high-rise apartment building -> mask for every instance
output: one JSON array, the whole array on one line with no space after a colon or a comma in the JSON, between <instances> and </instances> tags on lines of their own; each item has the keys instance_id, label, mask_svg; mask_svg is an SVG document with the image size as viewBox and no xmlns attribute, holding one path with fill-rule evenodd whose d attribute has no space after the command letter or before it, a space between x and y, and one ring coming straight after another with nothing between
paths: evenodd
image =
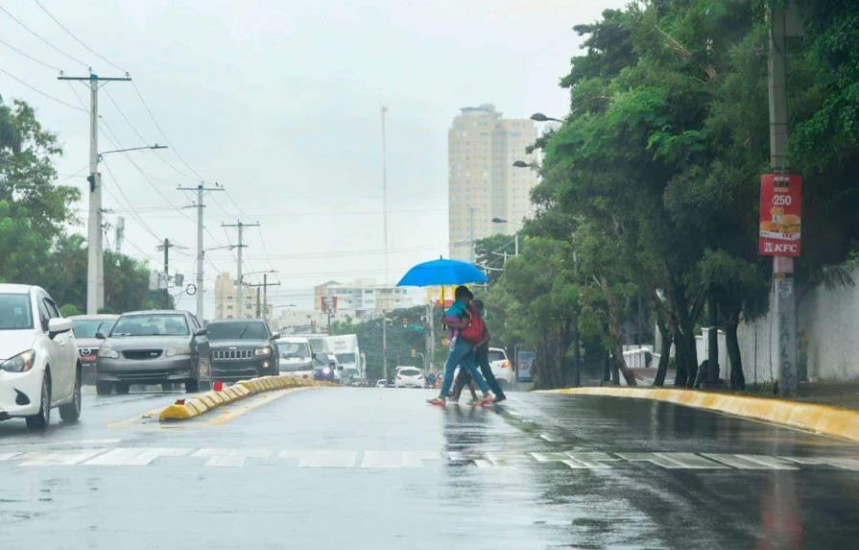
<instances>
[{"instance_id":1,"label":"high-rise apartment building","mask_svg":"<svg viewBox=\"0 0 859 550\"><path fill-rule=\"evenodd\" d=\"M473 261L473 241L495 234L512 234L517 231L530 208L530 192L537 182L537 173L530 169L512 167L513 162L520 160L530 164L537 156L526 154L526 148L535 142L538 134L534 122L529 119L504 119L491 103L476 107L463 108L458 116L454 118L449 134L449 244L451 258ZM491 222L494 217L511 222L504 224Z\"/></svg>"},{"instance_id":2,"label":"high-rise apartment building","mask_svg":"<svg viewBox=\"0 0 859 550\"><path fill-rule=\"evenodd\" d=\"M256 289L252 288L245 284L243 288L242 299L244 303L244 307L242 312L239 311L238 302L238 287L235 281L228 272L223 272L218 275L215 283L215 319L256 318L257 302Z\"/></svg>"}]
</instances>

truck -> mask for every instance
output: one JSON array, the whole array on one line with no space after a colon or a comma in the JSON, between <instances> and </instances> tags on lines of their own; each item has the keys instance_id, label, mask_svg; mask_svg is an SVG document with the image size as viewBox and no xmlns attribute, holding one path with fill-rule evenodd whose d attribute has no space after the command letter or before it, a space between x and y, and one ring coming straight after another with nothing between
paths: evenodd
<instances>
[{"instance_id":1,"label":"truck","mask_svg":"<svg viewBox=\"0 0 859 550\"><path fill-rule=\"evenodd\" d=\"M356 334L327 336L326 341L329 353L334 355L337 372L339 376L340 383L346 385L361 385L365 380L366 376L364 357L359 347L358 338Z\"/></svg>"}]
</instances>

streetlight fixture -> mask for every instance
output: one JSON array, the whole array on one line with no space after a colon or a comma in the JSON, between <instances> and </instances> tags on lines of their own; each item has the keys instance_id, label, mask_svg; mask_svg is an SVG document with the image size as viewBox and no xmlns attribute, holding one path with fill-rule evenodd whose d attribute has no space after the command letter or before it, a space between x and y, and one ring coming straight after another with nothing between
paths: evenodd
<instances>
[{"instance_id":1,"label":"streetlight fixture","mask_svg":"<svg viewBox=\"0 0 859 550\"><path fill-rule=\"evenodd\" d=\"M87 232L88 249L87 260L87 295L86 310L87 314L97 314L105 305L104 265L103 236L102 232L103 220L103 215L101 191L101 178L97 168L98 163L102 161L104 155L116 153L148 149L164 149L168 147L156 144L149 146L112 150L95 153L95 158L91 160L91 172L87 177L90 190L90 208Z\"/></svg>"},{"instance_id":2,"label":"streetlight fixture","mask_svg":"<svg viewBox=\"0 0 859 550\"><path fill-rule=\"evenodd\" d=\"M521 160L516 160L518 161L513 162L512 166L520 168L530 168L533 166Z\"/></svg>"},{"instance_id":3,"label":"streetlight fixture","mask_svg":"<svg viewBox=\"0 0 859 550\"><path fill-rule=\"evenodd\" d=\"M497 217L491 219L492 223L503 224L516 225L520 227L524 227L524 224L519 223L515 222L511 222L505 219ZM517 231L514 235L514 256L519 256L519 236Z\"/></svg>"},{"instance_id":4,"label":"streetlight fixture","mask_svg":"<svg viewBox=\"0 0 859 550\"><path fill-rule=\"evenodd\" d=\"M562 123L565 121L555 118L549 117L542 113L537 112L531 115L530 119L539 122L548 122L550 121Z\"/></svg>"}]
</instances>

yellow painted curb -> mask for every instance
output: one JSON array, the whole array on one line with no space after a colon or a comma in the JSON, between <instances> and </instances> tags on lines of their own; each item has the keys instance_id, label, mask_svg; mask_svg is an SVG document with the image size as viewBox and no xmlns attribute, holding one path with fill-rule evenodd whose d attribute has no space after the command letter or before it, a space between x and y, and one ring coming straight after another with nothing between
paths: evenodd
<instances>
[{"instance_id":1,"label":"yellow painted curb","mask_svg":"<svg viewBox=\"0 0 859 550\"><path fill-rule=\"evenodd\" d=\"M838 437L859 442L859 411L831 406L767 398L761 398L683 389L649 388L585 387L542 391L538 393L549 393L567 395L592 395L656 400L695 408L709 410L796 428L828 436Z\"/></svg>"},{"instance_id":2,"label":"yellow painted curb","mask_svg":"<svg viewBox=\"0 0 859 550\"><path fill-rule=\"evenodd\" d=\"M220 392L211 391L186 399L183 404L172 404L163 409L158 417L160 421L186 420L198 416L223 405L231 403L262 392L288 388L301 387L333 386L334 384L285 376L271 376L254 379L240 381Z\"/></svg>"}]
</instances>

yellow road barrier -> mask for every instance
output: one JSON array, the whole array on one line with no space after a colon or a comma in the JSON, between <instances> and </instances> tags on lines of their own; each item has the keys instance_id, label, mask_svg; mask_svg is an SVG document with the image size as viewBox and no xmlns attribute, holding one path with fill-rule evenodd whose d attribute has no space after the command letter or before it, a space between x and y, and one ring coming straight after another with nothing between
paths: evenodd
<instances>
[{"instance_id":1,"label":"yellow road barrier","mask_svg":"<svg viewBox=\"0 0 859 550\"><path fill-rule=\"evenodd\" d=\"M832 406L768 398L764 398L682 389L650 388L586 387L543 391L539 393L550 393L566 395L592 395L656 400L695 408L721 412L737 416L795 428L820 434L859 442L859 411Z\"/></svg>"},{"instance_id":2,"label":"yellow road barrier","mask_svg":"<svg viewBox=\"0 0 859 550\"><path fill-rule=\"evenodd\" d=\"M191 419L219 407L248 397L263 392L290 388L330 386L334 385L330 383L297 378L289 376L270 376L240 381L220 392L211 391L178 401L162 410L159 416L160 422Z\"/></svg>"}]
</instances>

